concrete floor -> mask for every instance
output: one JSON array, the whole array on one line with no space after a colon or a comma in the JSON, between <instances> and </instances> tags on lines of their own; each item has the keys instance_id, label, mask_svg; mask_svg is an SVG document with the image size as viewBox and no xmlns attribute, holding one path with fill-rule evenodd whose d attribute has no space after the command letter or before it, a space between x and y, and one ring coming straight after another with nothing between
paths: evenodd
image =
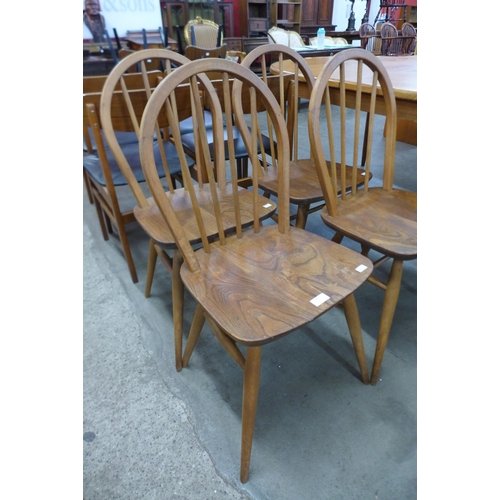
<instances>
[{"instance_id":1,"label":"concrete floor","mask_svg":"<svg viewBox=\"0 0 500 500\"><path fill-rule=\"evenodd\" d=\"M242 373L218 343L206 325L189 366L178 374L174 367L170 274L158 263L151 298L143 297L148 240L136 224L128 228L140 283L133 285L119 243L113 238L106 243L101 236L94 208L83 193L84 271L84 329L83 500L106 499L347 499L409 500L417 498L417 325L416 321L417 273L416 260L405 264L400 298L377 386L364 386L358 376L357 365L343 314L336 308L302 329L263 348L262 375L249 481L243 485L239 480ZM383 293L367 282L355 294L360 313L368 362L372 363ZM416 192L417 148L398 142L396 158L396 185ZM308 221L307 229L330 238L331 234L315 213ZM195 304L187 296L184 327L188 330Z\"/></svg>"}]
</instances>

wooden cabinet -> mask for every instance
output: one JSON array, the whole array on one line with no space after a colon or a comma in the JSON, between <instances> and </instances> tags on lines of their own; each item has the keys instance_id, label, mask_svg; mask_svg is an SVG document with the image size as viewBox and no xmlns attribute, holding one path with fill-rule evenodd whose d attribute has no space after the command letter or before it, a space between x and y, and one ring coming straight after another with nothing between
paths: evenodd
<instances>
[{"instance_id":1,"label":"wooden cabinet","mask_svg":"<svg viewBox=\"0 0 500 500\"><path fill-rule=\"evenodd\" d=\"M301 14L302 0L271 0L271 4L270 21L271 27L276 26L288 30L292 30L300 33L301 19Z\"/></svg>"},{"instance_id":2,"label":"wooden cabinet","mask_svg":"<svg viewBox=\"0 0 500 500\"><path fill-rule=\"evenodd\" d=\"M302 0L302 11L301 26L308 26L312 25L319 26L331 25L332 21L333 4L333 0Z\"/></svg>"},{"instance_id":3,"label":"wooden cabinet","mask_svg":"<svg viewBox=\"0 0 500 500\"><path fill-rule=\"evenodd\" d=\"M189 19L194 19L198 16L204 19L211 20L223 26L224 34L225 37L235 37L234 23L233 4L236 0L232 1L226 1L210 0L206 1L186 0L160 0L160 4L162 15L162 21L164 26L168 26L169 37L175 38L176 26L180 26L181 34Z\"/></svg>"},{"instance_id":4,"label":"wooden cabinet","mask_svg":"<svg viewBox=\"0 0 500 500\"><path fill-rule=\"evenodd\" d=\"M248 36L251 37L265 36L270 27L269 24L269 0L250 0L247 2L248 8Z\"/></svg>"},{"instance_id":5,"label":"wooden cabinet","mask_svg":"<svg viewBox=\"0 0 500 500\"><path fill-rule=\"evenodd\" d=\"M302 0L302 10L300 32L302 35L315 36L319 28L324 28L326 32L334 31L336 26L332 24L332 17L334 0Z\"/></svg>"}]
</instances>

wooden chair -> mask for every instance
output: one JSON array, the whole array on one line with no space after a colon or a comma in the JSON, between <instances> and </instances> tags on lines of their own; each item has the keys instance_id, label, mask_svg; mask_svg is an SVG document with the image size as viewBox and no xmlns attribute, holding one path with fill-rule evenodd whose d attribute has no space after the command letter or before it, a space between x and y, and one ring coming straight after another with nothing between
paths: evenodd
<instances>
[{"instance_id":1,"label":"wooden chair","mask_svg":"<svg viewBox=\"0 0 500 500\"><path fill-rule=\"evenodd\" d=\"M417 33L415 27L410 23L404 23L401 30L402 47L401 50L402 54L409 55L414 55L416 50L416 39Z\"/></svg>"},{"instance_id":2,"label":"wooden chair","mask_svg":"<svg viewBox=\"0 0 500 500\"><path fill-rule=\"evenodd\" d=\"M198 303L183 359L183 366L187 365L205 318L222 345L244 371L243 380L242 439L240 478L243 483L248 480L250 459L258 396L262 346L292 332L313 320L340 302L343 303L362 378L365 384L368 380L361 331L353 293L367 278L371 271L371 261L324 238L290 226L288 198L289 143L284 119L275 98L264 82L252 71L234 62L220 59L203 59L194 61L178 69L161 82L151 99L141 124L141 156L146 177L160 212L170 226L184 258L181 274L184 284ZM202 246L196 251L188 244L191 228L186 224L182 213L175 208L165 194L155 169L153 155L154 123L166 104L171 124L175 115L168 105L168 99L180 83L189 79L195 93L198 86L193 77L201 78L204 72L215 70L223 72L224 92L218 94L208 81L207 92L216 139L214 167L209 170L209 183L199 188L191 184L187 164L182 165L186 189L197 212L198 231L202 236ZM279 223L263 226L257 218L262 208L257 182L260 166L257 150L257 100L265 106L275 129L279 162ZM251 157L253 195L245 200L238 191L234 156L226 163L224 151L222 108L233 110ZM204 163L211 164L203 121L203 110L198 101L193 100L193 116L199 117L197 153ZM251 130L246 124L242 100L244 86L250 87L251 110ZM200 194L213 192L213 208L208 215L202 208L203 201ZM236 222L235 230L231 235L224 231L224 223L231 211ZM246 213L254 214L252 226L246 230L238 220ZM173 134L179 153L183 150L180 133L174 126ZM212 243L207 235L218 226L218 240ZM238 347L238 343L247 346L246 359ZM222 196L225 190L236 194L229 198ZM231 79L235 80L232 93L229 84Z\"/></svg>"},{"instance_id":3,"label":"wooden chair","mask_svg":"<svg viewBox=\"0 0 500 500\"><path fill-rule=\"evenodd\" d=\"M364 23L360 25L359 31L359 35L361 40L361 47L380 56L381 52L381 42L379 34L376 30L374 26L368 23Z\"/></svg>"},{"instance_id":4,"label":"wooden chair","mask_svg":"<svg viewBox=\"0 0 500 500\"><path fill-rule=\"evenodd\" d=\"M325 36L325 41L324 39L325 46L346 45L348 45L348 41L344 38L340 37L335 37ZM317 46L317 37L311 37L313 38L309 38L309 44L312 46Z\"/></svg>"},{"instance_id":5,"label":"wooden chair","mask_svg":"<svg viewBox=\"0 0 500 500\"><path fill-rule=\"evenodd\" d=\"M190 20L186 25L184 29L184 35L187 45L193 45L205 48L212 48L221 46L223 42L223 39L221 27L212 21L211 20L203 19L198 15L195 20Z\"/></svg>"},{"instance_id":6,"label":"wooden chair","mask_svg":"<svg viewBox=\"0 0 500 500\"><path fill-rule=\"evenodd\" d=\"M302 134L302 140L300 140L299 127L299 105L298 88L299 72L305 79L310 92L312 90L315 78L303 57L294 50L279 44L267 44L254 49L247 55L242 64L248 68L257 61L261 62L262 80L267 83L269 78L267 64L267 59L277 60L281 68L284 60L294 61L294 71L291 75L282 69L278 76L281 80L280 91L277 95L282 111L286 116L292 161L290 163L290 203L297 206L297 213L292 217L297 228L305 229L308 215L319 210L323 207L323 194L311 154L307 135ZM268 195L278 196L278 173L275 160L272 156L270 161L263 162L264 171L259 178L259 187ZM364 184L363 172L359 170L357 180L358 184ZM285 78L291 78L291 85L287 87Z\"/></svg>"},{"instance_id":7,"label":"wooden chair","mask_svg":"<svg viewBox=\"0 0 500 500\"><path fill-rule=\"evenodd\" d=\"M182 335L184 288L179 274L182 258L169 226L158 211L154 200L141 189L140 182L144 179L142 169L138 172L132 168L117 139L118 129L114 120L114 110L117 106L137 130L147 101L154 93L147 82L146 71L142 74L145 90L139 93L143 100L143 104L134 102L134 93L128 91L123 84L128 68L138 65L145 71L145 61L160 59L166 68L165 75L175 72L184 64L188 63L189 59L177 53L163 49L140 50L119 63L110 74L103 89L100 111L102 125L105 137L120 169L138 204L133 208L133 216L150 238L150 244L145 295L149 297L156 263L158 256L172 276L172 293L175 357L177 370L182 370ZM188 221L195 216L182 188L177 189L172 178L180 169L181 161L191 173L194 161L177 151L169 135L164 132L173 126L166 114L162 112L155 122L155 137L166 137L162 166L165 172L169 171L165 190L174 207L182 210L187 225L195 226L195 222ZM174 118L176 130L186 127L186 120L191 118L191 98L198 98L201 102L202 90L195 96L191 94L191 88L186 85L180 85L171 104L175 110ZM276 211L276 204L261 196L261 205L267 205L261 209L261 218L269 217ZM200 236L195 229L190 234L189 242L194 245L200 242ZM206 193L204 210L210 210L211 199L209 193ZM216 238L217 227L207 234L210 239ZM153 146L161 152L161 141L155 141ZM197 158L197 167L209 168ZM233 230L229 221L225 226L228 231ZM242 224L248 224L247 218L243 217ZM121 100L126 101L126 105L120 106ZM200 80L208 82L206 75ZM197 129L196 122L190 125ZM157 175L161 176L161 169Z\"/></svg>"},{"instance_id":8,"label":"wooden chair","mask_svg":"<svg viewBox=\"0 0 500 500\"><path fill-rule=\"evenodd\" d=\"M281 28L276 27L272 27L267 32L269 43L280 44L284 45L288 47L299 47L306 46L300 34L294 31L290 30L285 30Z\"/></svg>"},{"instance_id":9,"label":"wooden chair","mask_svg":"<svg viewBox=\"0 0 500 500\"><path fill-rule=\"evenodd\" d=\"M83 117L83 151L84 155L88 154L97 156L97 151L96 146L87 116L84 108ZM96 93L100 94L108 75L100 76L83 76L83 95L87 94ZM128 89L142 88L143 84L143 76L131 73L125 76ZM133 132L118 132L117 135L118 142L122 145L133 143L138 144L137 135ZM87 171L84 167L83 175L89 201L92 205L94 202ZM151 85L155 86L157 82L158 78L161 72L148 72L148 77Z\"/></svg>"},{"instance_id":10,"label":"wooden chair","mask_svg":"<svg viewBox=\"0 0 500 500\"><path fill-rule=\"evenodd\" d=\"M382 55L386 56L393 55L397 55L401 54L401 41L398 37L398 31L396 27L389 22L387 22L382 24L380 31L380 35L382 42Z\"/></svg>"},{"instance_id":11,"label":"wooden chair","mask_svg":"<svg viewBox=\"0 0 500 500\"><path fill-rule=\"evenodd\" d=\"M225 114L224 125L225 149L227 160L229 157L229 142L231 139L237 166L238 176L241 185L244 185L248 170L248 152L245 144L239 131L234 125L234 118L231 112L227 112L223 109ZM194 159L197 139L194 129L189 131L186 127L182 127L181 132L183 145L186 153ZM272 139L261 133L258 146L259 154L272 154ZM211 80L213 86L217 92L223 92L221 74L216 71L211 71L206 74ZM213 155L213 146L214 142L213 131L208 122L207 128L207 141L209 145L210 154ZM275 77L267 77L266 82L271 90L275 92L279 92L279 84L275 81ZM244 108L246 112L250 111L248 99ZM231 123L232 130L230 135L228 132L228 123ZM260 105L259 111L265 110ZM209 119L210 115L207 108L208 117L205 119ZM232 87L232 81L228 83Z\"/></svg>"},{"instance_id":12,"label":"wooden chair","mask_svg":"<svg viewBox=\"0 0 500 500\"><path fill-rule=\"evenodd\" d=\"M396 104L393 90L387 73L382 63L371 53L362 49L353 49L338 54L326 64L316 81L311 97L309 108L309 134L316 164L326 203L321 215L325 224L336 232L333 240L340 243L344 236L360 244L363 255L367 255L371 250L378 253L375 268L392 259L392 266L387 284L373 274L368 280L383 289L385 293L370 383L376 384L398 299L404 261L417 258L417 194L393 188L396 127ZM369 187L367 183L361 188L353 188L349 194L347 187L346 163L351 156L354 167L358 164L360 141L361 87L371 89L362 99L370 108L366 170L367 174L377 158L372 158L372 140L374 129L373 117L378 93L383 93L383 103L376 104L386 110L386 132L384 156L381 160L383 167L382 187ZM339 80L340 99L334 103L341 108L332 107L328 90L329 80L334 74ZM346 128L346 99L355 105L355 127L350 137ZM364 82L346 83L345 73L350 70L352 75L359 75L364 68L365 74L373 71L372 83ZM337 172L330 172L325 158L339 158L340 162L331 164L338 168L340 163L341 183L337 183ZM324 115L328 126L328 140L322 141L320 127L326 123L320 119ZM340 199L337 194L340 188Z\"/></svg>"},{"instance_id":13,"label":"wooden chair","mask_svg":"<svg viewBox=\"0 0 500 500\"><path fill-rule=\"evenodd\" d=\"M227 46L228 45L224 44L219 47L207 48L191 45L186 46L184 54L188 59L193 60L209 57L214 58L226 58L227 50Z\"/></svg>"}]
</instances>

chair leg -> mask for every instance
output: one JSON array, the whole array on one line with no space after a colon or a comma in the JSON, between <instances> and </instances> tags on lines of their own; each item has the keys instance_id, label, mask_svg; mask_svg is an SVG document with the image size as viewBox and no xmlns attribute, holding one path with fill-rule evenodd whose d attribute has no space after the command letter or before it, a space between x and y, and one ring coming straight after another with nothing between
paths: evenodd
<instances>
[{"instance_id":1,"label":"chair leg","mask_svg":"<svg viewBox=\"0 0 500 500\"><path fill-rule=\"evenodd\" d=\"M308 204L306 205L299 205L297 210L296 227L301 229L305 229L306 221L307 223L308 212L310 205Z\"/></svg>"},{"instance_id":2,"label":"chair leg","mask_svg":"<svg viewBox=\"0 0 500 500\"><path fill-rule=\"evenodd\" d=\"M94 203L96 210L102 234L105 241L109 241L109 233L105 219L106 215L103 212L100 202L98 201L97 197L94 197Z\"/></svg>"},{"instance_id":3,"label":"chair leg","mask_svg":"<svg viewBox=\"0 0 500 500\"><path fill-rule=\"evenodd\" d=\"M123 222L120 216L116 218L116 223L118 234L125 256L129 270L133 283L137 283L138 279L136 270L127 236Z\"/></svg>"},{"instance_id":4,"label":"chair leg","mask_svg":"<svg viewBox=\"0 0 500 500\"><path fill-rule=\"evenodd\" d=\"M93 197L89 179L88 180L88 175L85 169L83 171L83 175L86 188L90 204L92 204L94 203L94 199Z\"/></svg>"},{"instance_id":5,"label":"chair leg","mask_svg":"<svg viewBox=\"0 0 500 500\"><path fill-rule=\"evenodd\" d=\"M250 460L257 407L258 396L260 381L261 347L256 347L248 347L246 358L244 375L243 398L242 421L242 443L241 456L240 479L242 483L248 482Z\"/></svg>"},{"instance_id":6,"label":"chair leg","mask_svg":"<svg viewBox=\"0 0 500 500\"><path fill-rule=\"evenodd\" d=\"M113 226L111 220L108 215L104 212L104 218L106 223L107 231L109 234L113 234L114 233Z\"/></svg>"},{"instance_id":7,"label":"chair leg","mask_svg":"<svg viewBox=\"0 0 500 500\"><path fill-rule=\"evenodd\" d=\"M157 260L157 251L156 251L154 242L151 238L150 240L147 270L146 282L145 291L145 297L149 299L151 290L153 278L154 273Z\"/></svg>"},{"instance_id":8,"label":"chair leg","mask_svg":"<svg viewBox=\"0 0 500 500\"><path fill-rule=\"evenodd\" d=\"M185 350L182 360L182 366L186 367L188 364L193 351L196 345L205 321L204 310L199 303L196 308L195 312L191 326Z\"/></svg>"},{"instance_id":9,"label":"chair leg","mask_svg":"<svg viewBox=\"0 0 500 500\"><path fill-rule=\"evenodd\" d=\"M389 335L399 295L402 275L403 261L394 259L385 293L377 342L373 364L370 384L376 385L382 361Z\"/></svg>"},{"instance_id":10,"label":"chair leg","mask_svg":"<svg viewBox=\"0 0 500 500\"><path fill-rule=\"evenodd\" d=\"M184 285L180 276L180 270L183 260L180 250L176 249L173 254L172 279L172 293L173 315L174 336L175 356L176 367L177 371L181 371L183 366L182 357L182 339L183 319L184 297Z\"/></svg>"},{"instance_id":11,"label":"chair leg","mask_svg":"<svg viewBox=\"0 0 500 500\"><path fill-rule=\"evenodd\" d=\"M369 377L366 360L366 356L363 342L361 326L357 307L353 293L343 300L344 312L346 318L355 352L359 367L363 383L368 385Z\"/></svg>"}]
</instances>

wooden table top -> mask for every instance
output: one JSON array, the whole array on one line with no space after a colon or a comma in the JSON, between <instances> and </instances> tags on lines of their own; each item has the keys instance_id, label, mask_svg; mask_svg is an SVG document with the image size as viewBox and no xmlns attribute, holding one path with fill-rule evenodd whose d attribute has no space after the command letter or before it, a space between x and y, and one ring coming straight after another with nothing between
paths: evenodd
<instances>
[{"instance_id":1,"label":"wooden table top","mask_svg":"<svg viewBox=\"0 0 500 500\"><path fill-rule=\"evenodd\" d=\"M409 101L417 101L417 56L404 56L400 57L382 56L377 57L384 65L390 77L393 86L396 99L403 99ZM317 77L326 63L332 58L330 57L314 57L305 59L312 71L313 75ZM357 63L354 61L346 61L346 81L355 81ZM363 82L370 86L371 83L371 72L368 70L363 72ZM287 66L292 67L292 61L284 61L284 70L287 71ZM277 67L273 68L277 63L271 64L271 72L276 72ZM335 78L331 78L333 84L335 82Z\"/></svg>"}]
</instances>

